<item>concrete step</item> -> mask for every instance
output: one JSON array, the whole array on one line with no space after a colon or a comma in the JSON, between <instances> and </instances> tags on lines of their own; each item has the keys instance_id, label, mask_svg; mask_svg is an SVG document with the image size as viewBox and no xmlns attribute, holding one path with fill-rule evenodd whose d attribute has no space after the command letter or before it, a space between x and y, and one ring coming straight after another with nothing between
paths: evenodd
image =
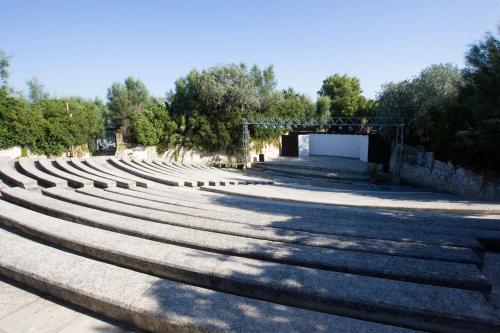
<instances>
[{"instance_id":1,"label":"concrete step","mask_svg":"<svg viewBox=\"0 0 500 333\"><path fill-rule=\"evenodd\" d=\"M170 244L180 245L201 250L299 266L310 267L391 279L475 290L488 294L490 287L483 275L475 265L426 260L342 250L337 250L292 244L228 235L153 222L105 212L65 202L20 189L5 189L2 194L4 199L18 205L56 217L91 226Z\"/></svg>"},{"instance_id":2,"label":"concrete step","mask_svg":"<svg viewBox=\"0 0 500 333\"><path fill-rule=\"evenodd\" d=\"M61 178L67 181L68 185L74 188L87 187L93 187L95 183L91 180L71 174L67 172L61 170L53 166L51 161L46 158L40 158L35 162L35 166L42 171L55 177Z\"/></svg>"},{"instance_id":3,"label":"concrete step","mask_svg":"<svg viewBox=\"0 0 500 333\"><path fill-rule=\"evenodd\" d=\"M107 317L132 324L142 329L157 332L192 331L219 332L270 332L315 331L334 326L340 332L354 330L376 332L404 332L404 329L363 321L275 304L210 290L152 276L66 252L31 241L0 229L0 274L18 282L67 302L83 307ZM460 325L462 331L479 328L484 332L490 331L494 327L488 313L478 317L474 311L465 318L457 311L458 318L453 318L455 323L451 328ZM469 297L475 301L474 294ZM268 320L271 318L279 318L279 320Z\"/></svg>"},{"instance_id":4,"label":"concrete step","mask_svg":"<svg viewBox=\"0 0 500 333\"><path fill-rule=\"evenodd\" d=\"M470 216L451 214L443 214L430 211L401 211L385 209L365 208L358 208L277 201L216 193L186 188L180 189L165 187L149 190L153 194L167 197L180 201L211 205L216 209L234 208L243 211L272 215L283 218L277 223L272 224L281 228L292 228L301 227L307 224L312 224L317 232L330 233L329 228L333 226L342 228L346 230L362 228L375 231L396 232L407 230L411 232L424 234L454 237L465 238L475 237L476 233L488 232L489 234L498 235L500 225L497 218L477 218ZM258 219L252 219L250 223L259 223ZM468 247L478 246L476 241L476 245L464 245ZM366 196L370 194L362 193Z\"/></svg>"},{"instance_id":5,"label":"concrete step","mask_svg":"<svg viewBox=\"0 0 500 333\"><path fill-rule=\"evenodd\" d=\"M147 171L139 170L122 161L115 158L116 157L110 157L107 161L114 167L131 174L151 181L171 186L180 186L184 185L184 181L180 179L176 178L169 177L169 178L158 175Z\"/></svg>"},{"instance_id":6,"label":"concrete step","mask_svg":"<svg viewBox=\"0 0 500 333\"><path fill-rule=\"evenodd\" d=\"M260 179L250 178L243 174L231 174L227 172L219 172L219 170L213 169L214 170L209 169L205 169L200 167L195 167L188 164L175 162L168 162L164 161L164 164L173 168L180 170L189 170L193 171L197 170L206 172L207 174L216 175L234 181L236 184L241 185L255 184L260 182Z\"/></svg>"},{"instance_id":7,"label":"concrete step","mask_svg":"<svg viewBox=\"0 0 500 333\"><path fill-rule=\"evenodd\" d=\"M111 166L111 165L106 162L105 165L97 163L91 158L82 158L82 163L100 172L105 174L117 176L123 178L134 181L138 187L149 188L155 187L154 186L153 182L131 175Z\"/></svg>"},{"instance_id":8,"label":"concrete step","mask_svg":"<svg viewBox=\"0 0 500 333\"><path fill-rule=\"evenodd\" d=\"M139 168L143 171L152 172L152 173L164 175L168 177L177 177L185 180L185 186L197 186L210 185L206 180L202 180L197 178L192 175L182 175L169 173L154 167L148 165L137 159L133 159L130 161L135 167Z\"/></svg>"},{"instance_id":9,"label":"concrete step","mask_svg":"<svg viewBox=\"0 0 500 333\"><path fill-rule=\"evenodd\" d=\"M125 164L129 167L140 171L147 174L151 174L157 176L158 177L169 179L178 179L181 185L190 187L194 187L198 186L198 182L194 180L190 179L186 179L185 177L179 177L170 175L170 176L153 171L152 170L139 165L126 158L121 158L120 161L121 163Z\"/></svg>"},{"instance_id":10,"label":"concrete step","mask_svg":"<svg viewBox=\"0 0 500 333\"><path fill-rule=\"evenodd\" d=\"M242 258L207 253L202 251L164 244L72 223L50 217L0 201L2 223L29 235L85 255L95 257L105 261L180 282L266 301L334 314L347 315L362 319L412 327L416 329L439 329L453 325L462 327L466 326L494 330L500 328L500 319L481 294L469 291L373 278L341 273L296 267ZM403 297L409 295L419 295L418 299Z\"/></svg>"},{"instance_id":11,"label":"concrete step","mask_svg":"<svg viewBox=\"0 0 500 333\"><path fill-rule=\"evenodd\" d=\"M415 211L476 214L500 214L500 204L491 202L468 202L453 196L446 196L446 200L434 195L432 199L427 199L422 197L410 199L384 198L378 198L375 192L370 195L363 193L332 191L325 191L325 189L314 187L304 186L300 189L287 188L284 186L255 186L251 187L223 187L201 187L200 189L222 194L237 195L268 200L273 200L307 204L329 205L358 208L388 209L408 211Z\"/></svg>"},{"instance_id":12,"label":"concrete step","mask_svg":"<svg viewBox=\"0 0 500 333\"><path fill-rule=\"evenodd\" d=\"M364 181L369 181L369 176L365 174L356 173L348 172L328 171L314 170L301 168L291 167L277 166L270 164L266 164L256 163L252 164L252 168L259 170L264 171L268 170L282 175L293 175L304 176L310 178L315 178L337 180Z\"/></svg>"},{"instance_id":13,"label":"concrete step","mask_svg":"<svg viewBox=\"0 0 500 333\"><path fill-rule=\"evenodd\" d=\"M295 241L300 238L303 243L310 245L390 255L464 263L480 265L482 261L472 249L460 247L443 246L428 244L374 240L332 235L312 235L305 233L298 233L291 231L285 233L272 229L222 221L218 221L207 218L178 214L170 211L161 204L148 201L96 190L77 190L79 193L54 190L46 190L42 193L61 200L75 203L128 216L142 218L164 223L197 229L240 236L282 241Z\"/></svg>"},{"instance_id":14,"label":"concrete step","mask_svg":"<svg viewBox=\"0 0 500 333\"><path fill-rule=\"evenodd\" d=\"M83 164L79 159L73 158L67 162L77 169L83 172L106 179L108 179L116 182L116 186L129 189L136 187L136 184L134 181L127 179L100 172Z\"/></svg>"},{"instance_id":15,"label":"concrete step","mask_svg":"<svg viewBox=\"0 0 500 333\"><path fill-rule=\"evenodd\" d=\"M45 295L30 288L25 288L19 284L0 276L0 332L5 333L36 332L41 332L50 333L54 332L61 333L87 333L92 332L125 333L139 332L139 330L98 316L83 309L55 299L55 298Z\"/></svg>"},{"instance_id":16,"label":"concrete step","mask_svg":"<svg viewBox=\"0 0 500 333\"><path fill-rule=\"evenodd\" d=\"M185 167L189 167L193 169L197 169L206 171L210 173L214 173L227 176L225 177L239 177L247 180L254 184L269 185L273 184L274 181L251 176L244 174L239 171L238 172L234 172L223 170L219 168L212 167L199 164L189 164L183 163L182 166Z\"/></svg>"},{"instance_id":17,"label":"concrete step","mask_svg":"<svg viewBox=\"0 0 500 333\"><path fill-rule=\"evenodd\" d=\"M110 180L84 172L72 166L68 162L70 161L60 158L56 158L54 164L57 167L64 171L72 174L79 177L88 179L93 181L95 187L105 188L112 187L116 187L116 181Z\"/></svg>"},{"instance_id":18,"label":"concrete step","mask_svg":"<svg viewBox=\"0 0 500 333\"><path fill-rule=\"evenodd\" d=\"M36 160L31 158L20 158L16 163L16 168L22 173L29 177L36 179L40 186L51 187L59 187L64 188L69 186L66 180L59 178L43 172L36 168L34 164Z\"/></svg>"},{"instance_id":19,"label":"concrete step","mask_svg":"<svg viewBox=\"0 0 500 333\"><path fill-rule=\"evenodd\" d=\"M356 225L343 227L333 223L329 215L321 219L291 215L259 213L243 209L219 206L215 204L202 203L196 202L189 198L182 200L178 193L171 193L146 189L136 189L129 191L117 188L113 188L108 191L156 202L167 204L173 206L177 213L198 216L202 211L205 216L212 216L219 220L274 228L279 229L328 234L364 238L382 239L396 241L413 242L473 248L477 252L483 251L483 246L476 240L471 232L461 235L449 235L450 229L426 229L403 226L396 229L376 228L372 226L361 227ZM185 209L191 209L184 213Z\"/></svg>"},{"instance_id":20,"label":"concrete step","mask_svg":"<svg viewBox=\"0 0 500 333\"><path fill-rule=\"evenodd\" d=\"M334 168L323 167L315 165L309 165L293 163L276 162L261 162L251 164L255 165L267 167L278 167L289 168L293 169L306 170L321 171L327 173L347 173L361 175L365 175L366 172L351 170L350 169Z\"/></svg>"},{"instance_id":21,"label":"concrete step","mask_svg":"<svg viewBox=\"0 0 500 333\"><path fill-rule=\"evenodd\" d=\"M195 174L200 175L201 178L205 179L211 178L215 184L213 185L224 185L222 186L230 185L234 185L235 183L234 181L230 181L226 179L220 177L219 175L209 174L205 172L176 167L170 164L165 164L159 159L154 159L151 161L145 161L143 162L149 165L154 166L168 172L172 172L178 174L186 175L190 174Z\"/></svg>"},{"instance_id":22,"label":"concrete step","mask_svg":"<svg viewBox=\"0 0 500 333\"><path fill-rule=\"evenodd\" d=\"M14 164L15 162L4 157L0 157L0 178L8 184L12 184L12 185L21 187L25 189L38 189L37 181L34 179L26 176L20 173L15 169Z\"/></svg>"},{"instance_id":23,"label":"concrete step","mask_svg":"<svg viewBox=\"0 0 500 333\"><path fill-rule=\"evenodd\" d=\"M209 175L198 172L186 170L187 171L179 171L170 169L163 165L159 165L151 161L145 160L140 161L142 164L160 172L169 174L173 174L177 175L181 177L188 177L200 180L202 182L210 186L216 186L220 185L224 186L226 185L226 181L217 177L212 176L214 175Z\"/></svg>"}]
</instances>

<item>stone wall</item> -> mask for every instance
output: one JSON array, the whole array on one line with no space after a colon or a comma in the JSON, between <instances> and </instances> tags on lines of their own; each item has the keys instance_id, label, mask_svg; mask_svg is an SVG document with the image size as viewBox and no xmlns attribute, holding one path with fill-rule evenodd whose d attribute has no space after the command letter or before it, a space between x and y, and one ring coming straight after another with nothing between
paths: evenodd
<instances>
[{"instance_id":1,"label":"stone wall","mask_svg":"<svg viewBox=\"0 0 500 333\"><path fill-rule=\"evenodd\" d=\"M115 156L119 158L122 157L145 159L162 158L168 160L184 163L197 163L209 165L216 164L235 164L238 162L236 158L222 154L206 154L198 151L179 149L181 150L169 150L160 156L157 152L156 147L152 146L151 147L145 146L126 147L122 144L117 150ZM258 161L258 154L263 153L266 159L279 156L280 152L280 142L278 139L277 142L259 144L251 143L250 150L250 155L251 161Z\"/></svg>"},{"instance_id":2,"label":"stone wall","mask_svg":"<svg viewBox=\"0 0 500 333\"><path fill-rule=\"evenodd\" d=\"M17 158L21 156L22 152L22 148L17 146L6 149L0 150L0 157L5 157L11 159Z\"/></svg>"},{"instance_id":3,"label":"stone wall","mask_svg":"<svg viewBox=\"0 0 500 333\"><path fill-rule=\"evenodd\" d=\"M73 146L69 147L67 152L62 153L55 157L76 157L80 158L87 157L91 156L87 144L82 146ZM22 148L17 146L8 149L0 150L0 157L7 157L11 159L14 159L22 156ZM42 154L37 154L32 152L28 149L26 149L27 157L36 158L41 157L46 156ZM53 155L48 157L54 157Z\"/></svg>"},{"instance_id":4,"label":"stone wall","mask_svg":"<svg viewBox=\"0 0 500 333\"><path fill-rule=\"evenodd\" d=\"M432 152L426 152L423 148L419 148L405 145L403 153L402 164L400 175L402 183L428 188L435 191L466 195L479 198L495 200L500 200L500 179L492 179L476 173L464 168L456 166L448 162L443 162L435 159Z\"/></svg>"},{"instance_id":5,"label":"stone wall","mask_svg":"<svg viewBox=\"0 0 500 333\"><path fill-rule=\"evenodd\" d=\"M259 158L259 154L264 154L264 159L274 158L280 156L281 146L281 137L271 142L262 143L258 143L253 141L250 144L250 151L249 153L251 162L256 162Z\"/></svg>"}]
</instances>

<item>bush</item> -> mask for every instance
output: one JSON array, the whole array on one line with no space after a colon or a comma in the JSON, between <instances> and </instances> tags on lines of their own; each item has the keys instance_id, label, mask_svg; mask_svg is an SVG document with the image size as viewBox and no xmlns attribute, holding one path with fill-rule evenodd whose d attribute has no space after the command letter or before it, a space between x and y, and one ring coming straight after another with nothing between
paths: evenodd
<instances>
[{"instance_id":1,"label":"bush","mask_svg":"<svg viewBox=\"0 0 500 333\"><path fill-rule=\"evenodd\" d=\"M55 99L45 100L32 104L21 98L9 96L4 92L0 90L0 148L7 148L18 145L23 148L27 148L34 152L50 155L58 155L67 150L69 146L86 144L103 130L98 109L94 103L80 99Z\"/></svg>"},{"instance_id":2,"label":"bush","mask_svg":"<svg viewBox=\"0 0 500 333\"><path fill-rule=\"evenodd\" d=\"M165 128L169 126L169 119L167 111L163 105L155 104L148 107L146 110L138 112L134 112L130 114L131 129L132 139L137 143L150 146L158 145L163 138L164 140L165 133L169 130Z\"/></svg>"}]
</instances>

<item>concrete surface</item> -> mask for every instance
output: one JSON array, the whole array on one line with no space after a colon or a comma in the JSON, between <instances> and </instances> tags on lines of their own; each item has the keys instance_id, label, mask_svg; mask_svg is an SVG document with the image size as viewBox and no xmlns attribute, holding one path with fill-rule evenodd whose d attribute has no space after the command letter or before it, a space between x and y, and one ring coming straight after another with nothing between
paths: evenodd
<instances>
[{"instance_id":1,"label":"concrete surface","mask_svg":"<svg viewBox=\"0 0 500 333\"><path fill-rule=\"evenodd\" d=\"M90 187L94 185L94 181L77 176L61 170L53 166L51 161L46 158L40 158L34 163L40 170L53 176L61 178L66 180L71 187L75 188L86 187Z\"/></svg>"},{"instance_id":2,"label":"concrete surface","mask_svg":"<svg viewBox=\"0 0 500 333\"><path fill-rule=\"evenodd\" d=\"M127 328L119 326L115 323L111 323L104 319L95 317L82 312L81 308L76 309L73 307L36 294L31 290L27 290L23 289L9 281L0 278L0 332L5 333L27 333L31 332L36 333L97 333L101 332L114 333L139 332L139 330Z\"/></svg>"},{"instance_id":3,"label":"concrete surface","mask_svg":"<svg viewBox=\"0 0 500 333\"><path fill-rule=\"evenodd\" d=\"M71 204L64 205L56 200L23 191L13 189L4 191L6 199L20 205L57 217L83 224L134 236L213 252L233 255L301 266L317 268L404 281L408 281L482 291L488 294L490 287L482 273L473 265L372 254L350 251L342 251L283 244L261 240L251 239L182 228L149 222L128 217L122 217L93 209L81 207ZM11 209L7 203L3 204L6 213L0 213L5 224L11 223L8 213ZM17 206L13 206L21 210L25 210ZM10 213L12 217L18 213ZM43 216L37 219L47 218Z\"/></svg>"},{"instance_id":4,"label":"concrete surface","mask_svg":"<svg viewBox=\"0 0 500 333\"><path fill-rule=\"evenodd\" d=\"M42 290L58 298L103 314L111 318L133 324L142 329L158 332L167 332L180 330L231 332L257 332L326 331L333 326L340 332L368 331L381 332L404 332L404 329L288 307L227 294L166 280L65 252L31 241L0 229L0 249L3 254L0 258L0 273L9 278L38 290ZM488 314L483 314L476 326L490 330L492 325L483 322L489 319Z\"/></svg>"},{"instance_id":5,"label":"concrete surface","mask_svg":"<svg viewBox=\"0 0 500 333\"><path fill-rule=\"evenodd\" d=\"M66 180L59 178L43 172L37 169L34 164L36 160L31 158L21 158L15 163L19 171L29 177L36 179L40 186L53 187L57 187L64 188L68 186L68 184Z\"/></svg>"},{"instance_id":6,"label":"concrete surface","mask_svg":"<svg viewBox=\"0 0 500 333\"><path fill-rule=\"evenodd\" d=\"M375 193L371 196L350 192L329 191L322 188L304 186L294 188L276 185L272 187L266 186L261 186L230 188L220 188L202 187L203 190L226 194L247 196L269 200L280 200L301 203L313 203L327 205L337 205L347 207L359 207L388 209L429 211L467 213L500 214L500 204L491 202L487 202L463 200L451 195L444 195L440 196L432 195L432 198L426 199L425 197L415 198L419 201L397 199L394 194L392 199L388 197L390 193L382 194L386 197L374 197Z\"/></svg>"},{"instance_id":7,"label":"concrete surface","mask_svg":"<svg viewBox=\"0 0 500 333\"><path fill-rule=\"evenodd\" d=\"M287 240L273 230L251 227L240 224L221 221L215 221L210 219L179 214L152 208L153 202L150 208L146 208L139 205L134 205L111 201L88 195L89 191L77 192L54 189L44 189L43 194L62 200L118 214L163 223L196 229L239 236L275 240ZM350 237L336 236L331 235L327 241L325 236L321 246L347 250L403 256L417 258L439 260L454 262L479 264L480 260L473 250L467 248L414 243L406 243L378 240L354 239ZM97 192L105 196L111 196L111 193ZM127 196L122 196L123 200L127 200ZM140 200L132 198L134 202ZM310 242L314 244L314 239Z\"/></svg>"},{"instance_id":8,"label":"concrete surface","mask_svg":"<svg viewBox=\"0 0 500 333\"><path fill-rule=\"evenodd\" d=\"M94 186L102 188L113 187L117 185L115 181L107 179L87 173L80 170L68 164L68 160L60 158L56 158L55 161L55 165L66 172L73 174L79 177L85 178L94 181Z\"/></svg>"}]
</instances>

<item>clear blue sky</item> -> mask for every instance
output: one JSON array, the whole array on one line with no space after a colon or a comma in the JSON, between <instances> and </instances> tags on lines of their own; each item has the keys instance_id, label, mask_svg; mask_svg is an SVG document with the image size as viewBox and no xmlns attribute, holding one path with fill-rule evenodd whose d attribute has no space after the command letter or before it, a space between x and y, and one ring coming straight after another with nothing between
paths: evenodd
<instances>
[{"instance_id":1,"label":"clear blue sky","mask_svg":"<svg viewBox=\"0 0 500 333\"><path fill-rule=\"evenodd\" d=\"M274 66L280 88L292 87L314 98L324 78L336 72L354 75L360 78L365 95L373 98L383 83L412 77L425 67L434 63L450 62L462 66L465 52L470 44L480 39L486 31L496 31L500 20L500 0L413 0L319 1L269 0L257 1L243 0L155 1L93 0L39 1L5 0L0 6L2 13L0 23L0 48L12 56L9 83L17 90L26 89L25 82L33 76L37 76L50 92L59 96L78 95L86 97L105 97L107 88L115 81L122 81L128 74L142 79L154 95L162 96L172 87L175 80L193 68L202 68L231 62Z\"/></svg>"}]
</instances>

